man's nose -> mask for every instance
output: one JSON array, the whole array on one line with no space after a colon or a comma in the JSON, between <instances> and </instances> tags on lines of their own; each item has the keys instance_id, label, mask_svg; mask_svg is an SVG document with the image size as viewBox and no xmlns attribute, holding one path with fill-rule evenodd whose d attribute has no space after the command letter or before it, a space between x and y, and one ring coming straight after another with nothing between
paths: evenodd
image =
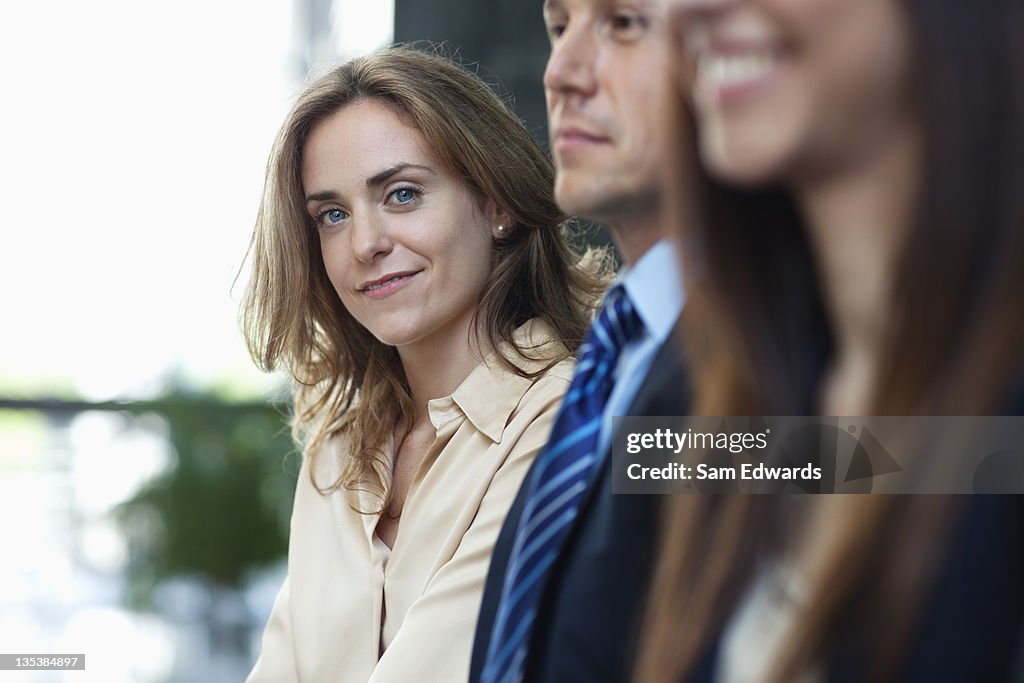
<instances>
[{"instance_id":1,"label":"man's nose","mask_svg":"<svg viewBox=\"0 0 1024 683\"><path fill-rule=\"evenodd\" d=\"M547 64L543 79L545 88L553 92L590 94L594 91L596 83L594 72L596 57L595 35L586 25L575 26L570 25L554 43Z\"/></svg>"}]
</instances>

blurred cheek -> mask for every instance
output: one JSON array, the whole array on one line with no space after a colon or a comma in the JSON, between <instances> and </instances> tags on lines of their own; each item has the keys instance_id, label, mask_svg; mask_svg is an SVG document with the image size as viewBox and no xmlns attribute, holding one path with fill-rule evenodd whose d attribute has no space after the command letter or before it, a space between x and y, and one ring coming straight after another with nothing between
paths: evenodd
<instances>
[{"instance_id":1,"label":"blurred cheek","mask_svg":"<svg viewBox=\"0 0 1024 683\"><path fill-rule=\"evenodd\" d=\"M683 92L678 92L666 108L665 121L665 148L674 152L666 156L668 161L665 176L665 196L671 205L672 214L678 216L680 221L689 220L689 215L695 205L694 199L695 167L697 153L695 147L693 117Z\"/></svg>"},{"instance_id":2,"label":"blurred cheek","mask_svg":"<svg viewBox=\"0 0 1024 683\"><path fill-rule=\"evenodd\" d=\"M670 7L669 32L669 75L674 87L681 93L686 94L691 93L695 81L696 73L696 64L694 58L689 54L686 36L691 15L681 9L686 3L673 0L669 2Z\"/></svg>"}]
</instances>

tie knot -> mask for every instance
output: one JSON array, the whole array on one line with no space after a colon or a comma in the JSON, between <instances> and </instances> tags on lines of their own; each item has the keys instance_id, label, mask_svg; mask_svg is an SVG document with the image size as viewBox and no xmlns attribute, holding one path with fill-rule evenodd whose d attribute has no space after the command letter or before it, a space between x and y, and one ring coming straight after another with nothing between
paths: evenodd
<instances>
[{"instance_id":1,"label":"tie knot","mask_svg":"<svg viewBox=\"0 0 1024 683\"><path fill-rule=\"evenodd\" d=\"M642 323L632 303L624 289L621 285L616 285L609 292L602 307L592 325L591 341L600 347L600 351L616 358L623 348L641 329Z\"/></svg>"}]
</instances>

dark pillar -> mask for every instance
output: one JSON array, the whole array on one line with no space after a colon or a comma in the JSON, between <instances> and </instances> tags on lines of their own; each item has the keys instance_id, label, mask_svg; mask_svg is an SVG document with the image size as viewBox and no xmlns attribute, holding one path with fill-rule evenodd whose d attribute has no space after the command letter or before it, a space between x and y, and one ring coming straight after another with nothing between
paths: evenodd
<instances>
[{"instance_id":1,"label":"dark pillar","mask_svg":"<svg viewBox=\"0 0 1024 683\"><path fill-rule=\"evenodd\" d=\"M503 95L511 95L514 110L542 146L548 150L542 77L549 49L542 14L542 0L395 0L395 42L408 42L422 40L447 44L448 50L456 53L460 62L466 65L479 65L477 73Z\"/></svg>"}]
</instances>

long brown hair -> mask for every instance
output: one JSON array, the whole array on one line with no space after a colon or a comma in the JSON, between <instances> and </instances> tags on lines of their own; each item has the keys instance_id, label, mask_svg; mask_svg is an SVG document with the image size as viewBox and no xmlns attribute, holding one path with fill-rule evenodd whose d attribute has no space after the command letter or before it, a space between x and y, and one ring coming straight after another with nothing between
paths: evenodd
<instances>
[{"instance_id":1,"label":"long brown hair","mask_svg":"<svg viewBox=\"0 0 1024 683\"><path fill-rule=\"evenodd\" d=\"M301 154L307 137L316 124L353 102L369 99L381 102L421 133L437 161L468 186L480 200L490 199L513 220L508 237L494 241L491 272L475 314L493 349L511 349L513 358L500 351L497 357L515 373L534 377L544 370L528 372L515 359L539 352L516 345L512 331L529 319L540 318L553 329L561 351L544 360L546 368L573 352L580 344L606 279L607 264L601 254L582 260L570 244L566 217L553 201L553 167L521 123L483 81L442 55L402 46L346 62L310 85L299 97L280 130L269 159L263 197L250 247L251 275L242 306L242 325L251 355L262 370L285 369L294 380L295 401L294 432L309 457L315 457L326 438L343 433L352 452L344 454L343 472L330 488L364 488L379 495L383 506L388 500L388 462L381 449L391 431L412 413L408 384L396 350L379 342L346 311L326 275L317 234L309 226L301 180Z\"/></svg>"},{"instance_id":2,"label":"long brown hair","mask_svg":"<svg viewBox=\"0 0 1024 683\"><path fill-rule=\"evenodd\" d=\"M899 257L881 376L870 412L879 415L987 414L1003 409L1008 394L1022 382L1020 342L1024 337L1024 93L1024 6L1016 0L973 2L908 0L905 5L913 36L915 100L924 130L925 148L915 215ZM812 415L822 373L832 343L806 231L791 196L781 187L742 192L704 178L699 193L701 218L692 222L685 252L699 278L688 285L688 300L682 325L699 415ZM823 657L840 641L870 654L864 678L896 677L921 606L949 538L954 505L951 498L922 496L866 496L852 501L833 551L790 640L774 679L786 680ZM678 680L693 669L749 584L758 558L775 549L768 542L781 526L781 500L770 496L679 496L667 505L661 550L648 608L647 635L636 674L640 681Z\"/></svg>"}]
</instances>

